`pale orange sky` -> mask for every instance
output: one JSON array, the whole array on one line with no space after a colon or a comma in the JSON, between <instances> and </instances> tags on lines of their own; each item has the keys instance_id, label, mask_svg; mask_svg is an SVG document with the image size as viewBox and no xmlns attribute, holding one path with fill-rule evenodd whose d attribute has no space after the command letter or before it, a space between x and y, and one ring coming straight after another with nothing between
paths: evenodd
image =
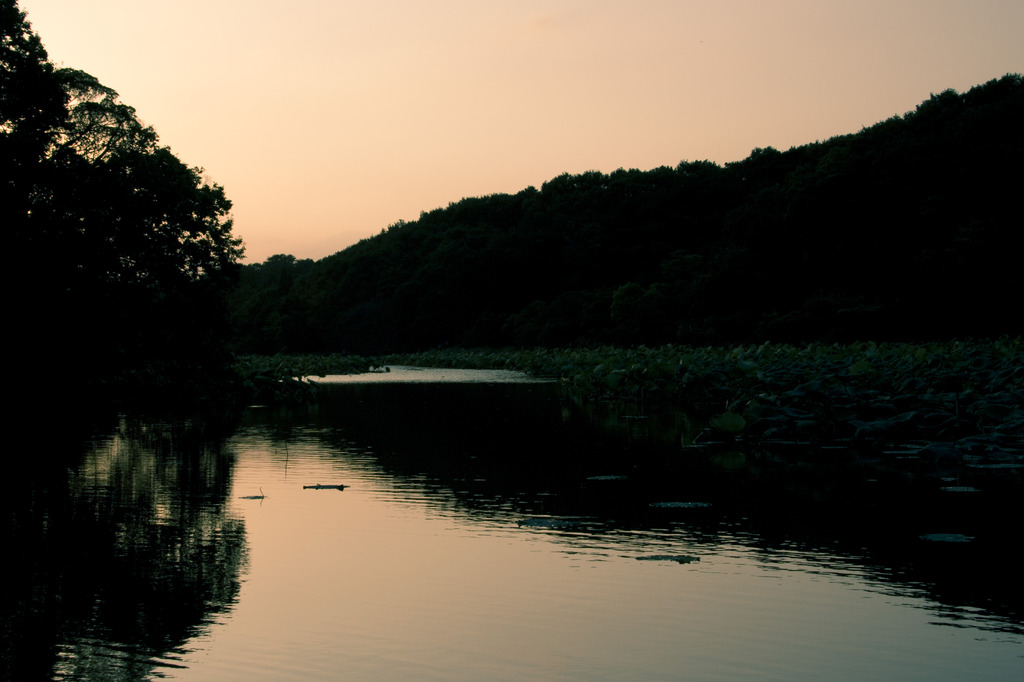
<instances>
[{"instance_id":1,"label":"pale orange sky","mask_svg":"<svg viewBox=\"0 0 1024 682\"><path fill-rule=\"evenodd\" d=\"M1010 72L1024 72L1024 0L287 0L19 0L55 63L89 72L114 89L186 164L204 167L209 179L224 186L234 204L235 234L243 238L250 263L280 252L319 260L391 225L468 196L515 192L567 172L653 167L706 159L722 163L744 159L754 147L774 146L780 150L846 133L908 111L931 94L951 87L960 91Z\"/></svg>"}]
</instances>

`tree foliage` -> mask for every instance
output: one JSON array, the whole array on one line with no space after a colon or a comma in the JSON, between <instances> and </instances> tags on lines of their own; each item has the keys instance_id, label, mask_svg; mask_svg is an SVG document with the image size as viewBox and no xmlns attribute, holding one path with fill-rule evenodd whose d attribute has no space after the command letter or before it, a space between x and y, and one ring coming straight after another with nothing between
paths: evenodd
<instances>
[{"instance_id":1,"label":"tree foliage","mask_svg":"<svg viewBox=\"0 0 1024 682\"><path fill-rule=\"evenodd\" d=\"M789 149L757 148L744 160L720 166L706 160L653 169L563 175L515 194L468 198L401 223L317 263L284 261L249 267L234 297L236 341L241 349L374 353L445 346L544 346L624 344L919 340L1023 333L1024 327L1008 303L1024 288L1013 245L1020 230L1019 188L1024 182L1020 162L1024 154L1024 77L1009 74L960 94L951 90L935 95L912 111L850 134ZM288 319L296 334L260 332ZM288 282L286 289L256 282L265 276Z\"/></svg>"},{"instance_id":2,"label":"tree foliage","mask_svg":"<svg viewBox=\"0 0 1024 682\"><path fill-rule=\"evenodd\" d=\"M83 71L54 67L15 0L0 0L0 177L5 227L16 265L9 270L20 289L14 312L25 367L37 372L58 362L76 368L76 386L115 395L128 389L188 384L222 363L225 318L224 296L236 277L242 245L231 233L230 204L222 187L204 181L202 169L187 166L159 141L154 130L140 122L134 109L120 101L116 92Z\"/></svg>"}]
</instances>

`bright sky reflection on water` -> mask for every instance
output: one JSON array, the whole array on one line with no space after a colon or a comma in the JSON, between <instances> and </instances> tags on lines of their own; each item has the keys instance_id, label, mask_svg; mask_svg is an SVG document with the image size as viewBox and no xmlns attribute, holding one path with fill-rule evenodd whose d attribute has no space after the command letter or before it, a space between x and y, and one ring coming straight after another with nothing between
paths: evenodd
<instances>
[{"instance_id":1,"label":"bright sky reflection on water","mask_svg":"<svg viewBox=\"0 0 1024 682\"><path fill-rule=\"evenodd\" d=\"M3 498L13 578L2 613L6 637L0 679L50 679L303 680L669 680L1023 679L1024 622L1009 536L1020 505L1011 497L951 497L901 484L885 487L861 479L843 488L831 477L809 477L810 461L789 463L737 452L720 459L680 449L678 435L664 441L600 412L565 403L556 384L404 382L322 386L317 404L305 410L250 409L235 432L214 438L176 423L123 419L59 473L46 465ZM978 537L976 543L924 542L921 534L951 532ZM343 490L303 488L317 484L350 486Z\"/></svg>"},{"instance_id":2,"label":"bright sky reflection on water","mask_svg":"<svg viewBox=\"0 0 1024 682\"><path fill-rule=\"evenodd\" d=\"M984 616L939 607L914 587L883 583L843 557L757 546L724 532L713 543L688 530L685 521L654 529L582 529L519 525L524 517L509 504L473 509L430 475L395 477L364 447L330 445L319 428L293 430L289 439L272 438L263 426L236 434L237 465L230 509L245 520L251 562L235 610L193 643L180 669L164 671L170 678L188 680L272 679L575 680L760 679L776 680L965 679L977 674L989 680L1018 679L1024 668L1021 629L987 628ZM695 555L700 562L636 561L650 554ZM344 491L303 489L302 485L344 483L352 486ZM264 500L239 499L263 488Z\"/></svg>"}]
</instances>

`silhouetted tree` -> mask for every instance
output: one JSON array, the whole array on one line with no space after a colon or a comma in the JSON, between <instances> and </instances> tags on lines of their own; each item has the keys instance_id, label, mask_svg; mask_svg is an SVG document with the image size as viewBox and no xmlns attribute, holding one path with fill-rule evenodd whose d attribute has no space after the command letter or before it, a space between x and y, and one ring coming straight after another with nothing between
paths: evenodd
<instances>
[{"instance_id":1,"label":"silhouetted tree","mask_svg":"<svg viewBox=\"0 0 1024 682\"><path fill-rule=\"evenodd\" d=\"M0 175L10 243L19 261L14 275L20 289L14 311L25 368L35 372L56 362L72 366L80 373L76 385L115 394L133 388L192 384L224 363L224 297L236 274L242 245L231 233L230 206L222 188L204 181L201 169L186 166L167 148L158 145L156 132L138 120L134 109L120 102L116 92L82 71L55 68L14 0L0 0L0 36Z\"/></svg>"}]
</instances>

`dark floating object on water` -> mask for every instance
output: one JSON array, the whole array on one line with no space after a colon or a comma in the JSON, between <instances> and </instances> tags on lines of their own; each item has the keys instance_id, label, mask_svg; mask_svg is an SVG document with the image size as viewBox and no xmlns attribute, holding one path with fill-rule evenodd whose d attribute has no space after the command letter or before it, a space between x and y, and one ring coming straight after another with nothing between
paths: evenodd
<instances>
[{"instance_id":1,"label":"dark floating object on water","mask_svg":"<svg viewBox=\"0 0 1024 682\"><path fill-rule=\"evenodd\" d=\"M691 563L700 561L700 557L696 556L682 555L649 555L636 557L637 561L671 561L682 564Z\"/></svg>"},{"instance_id":2,"label":"dark floating object on water","mask_svg":"<svg viewBox=\"0 0 1024 682\"><path fill-rule=\"evenodd\" d=\"M317 490L328 489L332 489L340 491L350 486L342 484L317 484L313 485L304 485L302 489L313 489Z\"/></svg>"},{"instance_id":3,"label":"dark floating object on water","mask_svg":"<svg viewBox=\"0 0 1024 682\"><path fill-rule=\"evenodd\" d=\"M259 487L260 493L259 495L240 496L240 499L257 500L255 499L261 500L266 499L261 487Z\"/></svg>"},{"instance_id":4,"label":"dark floating object on water","mask_svg":"<svg viewBox=\"0 0 1024 682\"><path fill-rule=\"evenodd\" d=\"M706 508L711 506L711 503L705 502L656 502L650 504L650 507L657 508L683 508L687 509L698 508Z\"/></svg>"},{"instance_id":5,"label":"dark floating object on water","mask_svg":"<svg viewBox=\"0 0 1024 682\"><path fill-rule=\"evenodd\" d=\"M517 525L520 527L545 528L552 529L571 529L579 527L579 522L574 520L555 518L530 518L517 521Z\"/></svg>"},{"instance_id":6,"label":"dark floating object on water","mask_svg":"<svg viewBox=\"0 0 1024 682\"><path fill-rule=\"evenodd\" d=\"M974 537L955 533L933 533L919 536L921 540L932 542L957 543L968 543L973 541Z\"/></svg>"}]
</instances>

